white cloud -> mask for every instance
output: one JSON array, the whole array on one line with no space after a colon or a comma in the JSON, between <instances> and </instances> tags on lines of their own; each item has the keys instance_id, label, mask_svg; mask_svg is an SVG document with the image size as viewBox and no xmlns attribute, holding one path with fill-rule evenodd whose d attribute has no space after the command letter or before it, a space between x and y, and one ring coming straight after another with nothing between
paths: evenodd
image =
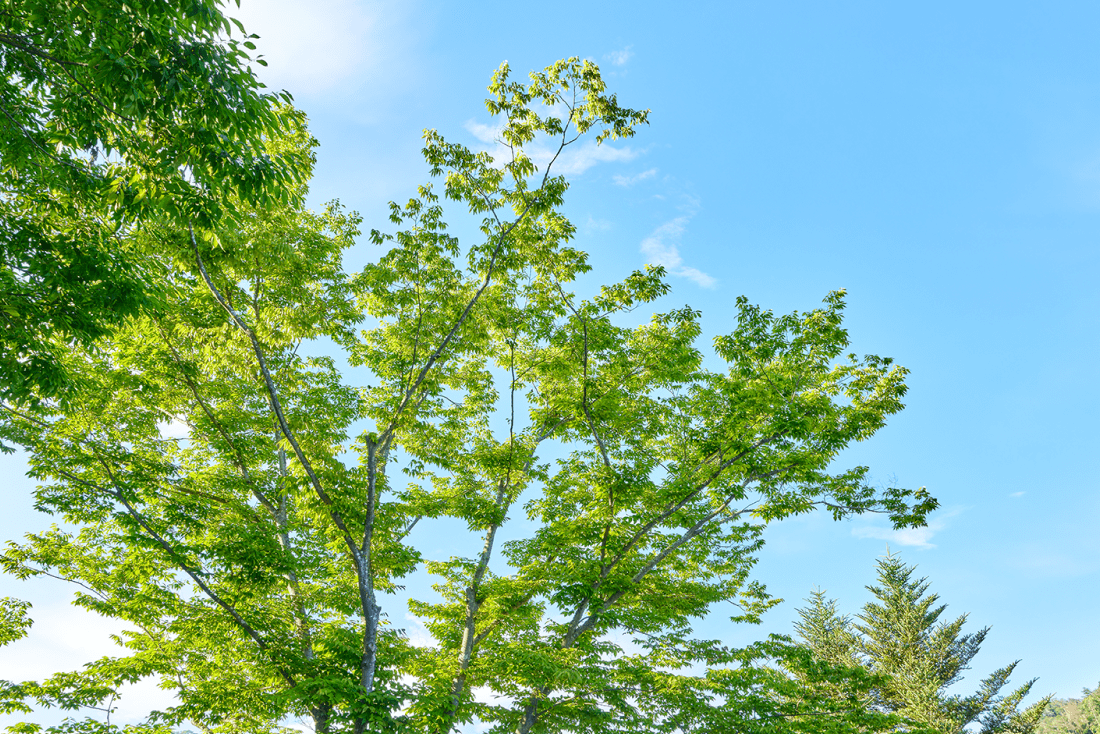
<instances>
[{"instance_id":1,"label":"white cloud","mask_svg":"<svg viewBox=\"0 0 1100 734\"><path fill-rule=\"evenodd\" d=\"M395 12L400 6L352 0L314 0L306 4L295 0L244 0L239 8L230 7L227 14L240 20L248 33L259 34L256 53L263 55L268 67L253 66L258 76L272 88L285 88L295 95L309 95L345 87L356 80L370 78L375 85L379 79L392 79L394 69L401 69L403 65L395 58L396 44L404 43L409 33L399 33L394 26L403 26L405 12ZM383 69L388 72L384 75L376 73Z\"/></svg>"},{"instance_id":2,"label":"white cloud","mask_svg":"<svg viewBox=\"0 0 1100 734\"><path fill-rule=\"evenodd\" d=\"M185 421L178 417L169 422L161 422L156 425L162 438L167 439L186 439L190 438L190 428Z\"/></svg>"},{"instance_id":3,"label":"white cloud","mask_svg":"<svg viewBox=\"0 0 1100 734\"><path fill-rule=\"evenodd\" d=\"M867 526L852 529L852 535L858 538L865 538L883 540L899 545L927 549L937 547L931 541L936 534L946 528L947 520L961 513L964 508L956 508L939 515L925 526L917 528L905 528L898 530L892 528L879 526Z\"/></svg>"},{"instance_id":4,"label":"white cloud","mask_svg":"<svg viewBox=\"0 0 1100 734\"><path fill-rule=\"evenodd\" d=\"M614 66L624 66L634 54L632 47L628 45L623 49L604 55L604 59L608 60Z\"/></svg>"},{"instance_id":5,"label":"white cloud","mask_svg":"<svg viewBox=\"0 0 1100 734\"><path fill-rule=\"evenodd\" d=\"M77 669L90 660L118 654L123 651L111 640L111 635L120 635L126 627L121 623L64 602L54 604L34 605L30 615L34 622L27 636L4 647L0 652L6 678L14 680L39 680L60 671Z\"/></svg>"},{"instance_id":6,"label":"white cloud","mask_svg":"<svg viewBox=\"0 0 1100 734\"><path fill-rule=\"evenodd\" d=\"M683 260L679 252L679 242L692 214L686 214L671 220L661 225L642 241L640 249L647 257L649 264L664 266L670 275L688 278L704 288L715 288L718 282L714 277L693 267L683 266Z\"/></svg>"},{"instance_id":7,"label":"white cloud","mask_svg":"<svg viewBox=\"0 0 1100 734\"><path fill-rule=\"evenodd\" d=\"M1012 493L1008 496L1015 498L1024 496L1027 493L1023 491L1019 491L1017 492Z\"/></svg>"},{"instance_id":8,"label":"white cloud","mask_svg":"<svg viewBox=\"0 0 1100 734\"><path fill-rule=\"evenodd\" d=\"M930 525L919 528L908 528L896 530L890 528L874 527L855 528L852 532L856 538L866 538L884 540L898 545L929 549L936 547L930 540L939 529Z\"/></svg>"},{"instance_id":9,"label":"white cloud","mask_svg":"<svg viewBox=\"0 0 1100 734\"><path fill-rule=\"evenodd\" d=\"M412 646L429 648L436 646L436 641L421 619L412 614L405 612L405 619L410 625L405 631L409 642Z\"/></svg>"},{"instance_id":10,"label":"white cloud","mask_svg":"<svg viewBox=\"0 0 1100 734\"><path fill-rule=\"evenodd\" d=\"M652 168L632 176L624 176L619 174L613 175L613 180L616 185L625 186L631 186L639 182L650 178L656 175L658 169Z\"/></svg>"}]
</instances>

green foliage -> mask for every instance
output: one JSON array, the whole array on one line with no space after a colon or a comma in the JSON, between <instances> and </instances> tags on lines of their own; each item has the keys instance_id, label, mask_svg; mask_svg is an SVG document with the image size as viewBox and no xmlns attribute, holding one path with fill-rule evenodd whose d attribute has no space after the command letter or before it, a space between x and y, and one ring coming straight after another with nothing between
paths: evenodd
<instances>
[{"instance_id":1,"label":"green foliage","mask_svg":"<svg viewBox=\"0 0 1100 734\"><path fill-rule=\"evenodd\" d=\"M872 689L865 702L876 710L896 714L915 724L943 734L959 734L975 723L983 734L1035 731L1049 699L1043 700L1021 711L1019 707L1033 685L1033 680L1005 695L1000 695L1017 663L1003 667L983 680L977 692L967 696L946 693L948 688L959 681L984 640L989 628L962 635L966 614L952 620L940 620L946 606L937 604L939 596L928 593L928 580L913 578L914 566L906 566L895 555L879 559L877 585L867 587L876 599L866 604L855 620L840 613L834 600L827 599L822 591L814 591L795 628L806 647L822 660L842 666L861 666L870 673L884 676L883 682Z\"/></svg>"},{"instance_id":2,"label":"green foliage","mask_svg":"<svg viewBox=\"0 0 1100 734\"><path fill-rule=\"evenodd\" d=\"M25 636L32 622L26 614L31 605L27 602L6 597L0 599L0 647Z\"/></svg>"},{"instance_id":3,"label":"green foliage","mask_svg":"<svg viewBox=\"0 0 1100 734\"><path fill-rule=\"evenodd\" d=\"M902 404L905 370L882 358L847 355L843 293L830 294L822 308L779 317L739 299L735 329L714 342L722 370L704 369L698 313L686 306L629 326L629 312L669 292L660 267L639 271L585 299L569 290L588 258L569 244L575 229L560 212L568 182L532 161L525 146L549 139L559 154L585 133L600 141L629 136L648 115L618 105L593 64L570 58L517 83L504 65L493 78L487 107L500 118L509 158L499 161L426 132L424 155L441 184L390 210L396 233L371 232L381 257L352 276L340 259L357 234L359 219L334 204L318 215L291 201L241 207L232 227L147 226L127 240L160 263L162 302L103 338L100 351L66 353L66 366L85 387L69 401L25 407L4 403L0 436L28 449L39 506L65 522L8 549L1 561L15 575L53 574L83 585L76 603L129 624L124 654L22 689L26 700L57 707L102 702L124 681L153 676L180 701L148 723L229 732L275 731L287 716L310 716L317 731L448 732L476 718L498 731L642 732L786 729L797 731L881 730L895 719L851 707L877 678L816 661L780 639L739 651L692 637L690 624L723 601L741 606L737 621L755 621L773 602L750 573L767 524L822 508L839 518L862 512L886 512L898 527L919 524L937 503L923 491L876 490L861 466L836 473L829 468L845 445L870 437ZM386 596L415 572L431 575L441 599L410 603L432 635L431 645L416 646L382 614ZM429 559L412 541L417 524L457 518L479 539L476 553ZM444 202L454 202L480 222L481 240L465 246L446 231ZM341 350L351 369L309 351L322 338ZM309 135L300 132L278 144L308 156ZM165 437L168 422L186 426L186 438ZM825 694L847 690L840 704Z\"/></svg>"},{"instance_id":4,"label":"green foliage","mask_svg":"<svg viewBox=\"0 0 1100 734\"><path fill-rule=\"evenodd\" d=\"M205 227L235 217L232 195L254 204L287 197L308 174L309 160L271 155L264 142L288 129L275 95L265 94L249 66L251 41L229 36L236 24L222 14L219 0L144 0L130 1L0 0L0 399L24 401L63 394L69 380L61 356L75 343L87 345L108 333L122 319L157 300L155 276L127 236L135 226L158 219Z\"/></svg>"},{"instance_id":5,"label":"green foliage","mask_svg":"<svg viewBox=\"0 0 1100 734\"><path fill-rule=\"evenodd\" d=\"M1091 691L1085 688L1082 699L1052 699L1044 712L1035 734L1100 734L1100 687Z\"/></svg>"}]
</instances>

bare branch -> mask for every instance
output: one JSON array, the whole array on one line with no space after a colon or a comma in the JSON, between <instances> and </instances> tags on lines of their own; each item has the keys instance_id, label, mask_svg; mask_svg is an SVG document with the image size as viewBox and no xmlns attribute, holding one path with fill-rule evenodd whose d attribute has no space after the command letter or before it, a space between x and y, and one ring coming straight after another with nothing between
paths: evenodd
<instances>
[{"instance_id":1,"label":"bare branch","mask_svg":"<svg viewBox=\"0 0 1100 734\"><path fill-rule=\"evenodd\" d=\"M402 539L407 536L423 517L423 515L418 515L409 522L399 535L399 539Z\"/></svg>"}]
</instances>

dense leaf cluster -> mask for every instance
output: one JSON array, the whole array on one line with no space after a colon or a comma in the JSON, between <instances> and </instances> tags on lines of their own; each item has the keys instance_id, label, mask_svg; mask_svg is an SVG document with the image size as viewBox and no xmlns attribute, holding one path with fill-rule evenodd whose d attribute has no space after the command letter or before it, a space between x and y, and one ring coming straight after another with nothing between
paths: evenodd
<instances>
[{"instance_id":1,"label":"dense leaf cluster","mask_svg":"<svg viewBox=\"0 0 1100 734\"><path fill-rule=\"evenodd\" d=\"M254 204L289 196L307 173L308 160L271 156L265 144L288 127L278 109L279 96L265 93L249 65L252 42L222 14L219 0L89 0L0 0L0 398L20 400L61 395L68 381L60 355L74 344L89 344L156 298L156 275L126 235L137 225L156 219L207 227L233 220L232 195Z\"/></svg>"}]
</instances>

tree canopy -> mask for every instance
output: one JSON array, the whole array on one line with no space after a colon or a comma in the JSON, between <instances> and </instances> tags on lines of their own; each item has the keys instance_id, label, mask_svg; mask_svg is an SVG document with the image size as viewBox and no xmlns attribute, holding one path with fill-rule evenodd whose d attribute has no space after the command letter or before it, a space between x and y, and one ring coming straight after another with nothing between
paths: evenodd
<instances>
[{"instance_id":1,"label":"tree canopy","mask_svg":"<svg viewBox=\"0 0 1100 734\"><path fill-rule=\"evenodd\" d=\"M1090 690L1086 688L1082 693L1082 698L1052 699L1036 729L1037 734L1098 734L1100 730L1100 688Z\"/></svg>"},{"instance_id":2,"label":"tree canopy","mask_svg":"<svg viewBox=\"0 0 1100 734\"><path fill-rule=\"evenodd\" d=\"M152 676L179 697L176 706L150 714L147 727L194 725L207 732L277 731L288 716L308 716L318 732L449 732L475 719L496 732L846 731L884 729L893 718L851 707L879 679L865 671L817 662L778 638L740 651L694 635L691 624L721 602L740 606L735 622L753 621L774 602L750 573L768 524L820 509L839 519L863 512L885 512L897 527L920 525L937 503L924 491L873 487L865 467L833 468L844 447L871 437L903 404L905 370L885 357L851 355L840 291L809 312L780 315L738 299L735 327L703 351L699 312L683 306L630 325L631 314L669 292L662 268L645 268L582 297L571 290L577 276L590 270L586 254L570 246L575 229L561 211L569 183L553 170L559 154L585 135L599 143L631 136L648 113L621 106L592 63L568 58L517 82L504 64L489 85L488 111L500 121L501 159L425 132L424 155L436 180L390 211L394 232L370 231L380 256L357 273L346 273L341 258L359 233L360 218L334 203L318 214L304 209L300 189L284 201L236 202L240 214L229 222L169 219L125 233L128 242L157 263L159 307L132 315L93 350L65 354L80 387L70 399L22 406L4 400L0 436L27 449L39 507L64 521L3 553L4 569L21 576L51 575L77 584L77 604L129 624L123 652L45 681L5 684L0 708L103 706L123 682ZM438 595L409 602L432 638L417 645L391 622L402 614L391 593L426 573ZM466 525L469 545L444 558L426 555L420 531L448 518ZM465 244L448 232L444 209L451 205L478 220L481 238ZM271 143L307 156L311 138L301 130ZM529 153L537 141L551 141L556 154L540 168ZM25 609L11 601L3 613L22 620ZM821 694L821 684L846 693L840 700ZM168 423L187 427L183 436L165 435Z\"/></svg>"},{"instance_id":3,"label":"tree canopy","mask_svg":"<svg viewBox=\"0 0 1100 734\"><path fill-rule=\"evenodd\" d=\"M233 220L235 200L257 203L289 196L308 174L308 160L271 156L265 142L288 127L278 105L290 97L266 93L248 65L253 44L238 23L223 15L219 0L93 0L73 2L50 0L0 0L0 398L19 401L60 395L68 383L62 354L74 344L89 344L157 298L153 266L135 248L128 234L138 224L159 218L208 230Z\"/></svg>"}]
</instances>

